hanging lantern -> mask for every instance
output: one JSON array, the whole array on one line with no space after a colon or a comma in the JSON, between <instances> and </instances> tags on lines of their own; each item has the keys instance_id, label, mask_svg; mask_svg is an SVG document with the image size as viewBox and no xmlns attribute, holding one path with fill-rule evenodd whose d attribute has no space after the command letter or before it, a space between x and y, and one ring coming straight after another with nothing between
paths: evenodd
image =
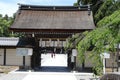
<instances>
[{"instance_id":1,"label":"hanging lantern","mask_svg":"<svg viewBox=\"0 0 120 80\"><path fill-rule=\"evenodd\" d=\"M41 48L42 46L42 38L40 38L39 45Z\"/></svg>"},{"instance_id":2,"label":"hanging lantern","mask_svg":"<svg viewBox=\"0 0 120 80\"><path fill-rule=\"evenodd\" d=\"M58 38L57 41L57 47L59 47L60 42Z\"/></svg>"},{"instance_id":3,"label":"hanging lantern","mask_svg":"<svg viewBox=\"0 0 120 80\"><path fill-rule=\"evenodd\" d=\"M47 40L46 43L46 47L49 47L50 45L49 40Z\"/></svg>"},{"instance_id":4,"label":"hanging lantern","mask_svg":"<svg viewBox=\"0 0 120 80\"><path fill-rule=\"evenodd\" d=\"M52 45L52 42L50 38L49 40L49 47L53 46Z\"/></svg>"}]
</instances>

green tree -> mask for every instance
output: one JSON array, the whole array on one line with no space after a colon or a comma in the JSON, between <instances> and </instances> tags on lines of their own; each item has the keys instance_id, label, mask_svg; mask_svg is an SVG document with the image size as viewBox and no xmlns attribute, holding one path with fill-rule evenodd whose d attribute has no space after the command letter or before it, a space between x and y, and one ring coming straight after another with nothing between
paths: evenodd
<instances>
[{"instance_id":1,"label":"green tree","mask_svg":"<svg viewBox=\"0 0 120 80\"><path fill-rule=\"evenodd\" d=\"M90 53L89 58L92 58L94 65L94 69L98 75L101 75L102 73L102 66L103 68L100 56L100 54L106 51L111 53L111 52L115 53L116 52L115 45L116 44L120 43L120 5L119 7L120 3L119 1L110 0L106 0L99 8L96 12L94 16L95 16L94 18L96 22L96 26L97 28L90 32L85 32L80 34L83 36L77 36L77 37L75 36L69 39L69 43L68 48L73 47L75 46L72 46L70 45L74 43L70 40L73 40L75 44L76 43L77 43L75 47L77 48L79 52L79 58L81 62L83 62L85 58L84 53L89 49L91 48L91 55ZM90 47L92 46L92 48Z\"/></svg>"},{"instance_id":2,"label":"green tree","mask_svg":"<svg viewBox=\"0 0 120 80\"><path fill-rule=\"evenodd\" d=\"M0 19L0 37L7 37L11 36L11 32L9 31L9 27L10 27L14 20L12 17L8 17L8 15L5 15L4 18L1 14Z\"/></svg>"},{"instance_id":3,"label":"green tree","mask_svg":"<svg viewBox=\"0 0 120 80\"><path fill-rule=\"evenodd\" d=\"M102 6L98 9L98 12L97 10L94 16L95 20L95 24L96 23L106 16L109 16L110 15L115 11L119 9L120 9L120 5L119 7L120 3L120 2L117 2L113 0L106 0Z\"/></svg>"},{"instance_id":4,"label":"green tree","mask_svg":"<svg viewBox=\"0 0 120 80\"><path fill-rule=\"evenodd\" d=\"M117 11L116 11L111 15L107 17L106 17L99 22L98 24L99 28L97 28L94 30L90 32L88 32L88 34L80 41L79 42L77 46L77 48L79 52L80 55L78 56L82 57L87 50L91 47L91 44L95 46L94 47L91 52L92 58L95 58L92 60L96 62L94 62L96 71L100 73L101 71L99 70L102 70L102 63L100 59L100 54L104 52L104 51L111 52L115 52L115 44L116 44L120 43L120 18L119 20L120 16L120 10L119 10ZM110 47L105 47L108 46ZM112 22L111 20L112 18ZM83 58L79 58L81 59ZM80 60L82 61L84 60Z\"/></svg>"},{"instance_id":5,"label":"green tree","mask_svg":"<svg viewBox=\"0 0 120 80\"><path fill-rule=\"evenodd\" d=\"M82 5L80 6L85 5L89 5L90 4L91 5L91 9L93 13L93 18L95 16L98 10L101 6L103 4L104 0L77 0L77 2L73 4L76 6ZM96 25L96 21L95 19L95 23Z\"/></svg>"}]
</instances>

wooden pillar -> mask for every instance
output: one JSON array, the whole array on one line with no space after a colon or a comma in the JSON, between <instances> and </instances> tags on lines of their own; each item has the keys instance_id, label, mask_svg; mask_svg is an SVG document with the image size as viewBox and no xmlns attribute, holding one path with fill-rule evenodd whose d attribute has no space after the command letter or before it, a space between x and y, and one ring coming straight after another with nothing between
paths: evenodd
<instances>
[{"instance_id":1,"label":"wooden pillar","mask_svg":"<svg viewBox=\"0 0 120 80\"><path fill-rule=\"evenodd\" d=\"M25 56L23 56L23 66L25 69Z\"/></svg>"},{"instance_id":2,"label":"wooden pillar","mask_svg":"<svg viewBox=\"0 0 120 80\"><path fill-rule=\"evenodd\" d=\"M33 55L31 57L31 68L34 69L35 67L35 57L34 59L35 55L34 48L33 50Z\"/></svg>"},{"instance_id":3,"label":"wooden pillar","mask_svg":"<svg viewBox=\"0 0 120 80\"><path fill-rule=\"evenodd\" d=\"M82 66L82 71L84 71L85 67L85 61L83 61Z\"/></svg>"},{"instance_id":4,"label":"wooden pillar","mask_svg":"<svg viewBox=\"0 0 120 80\"><path fill-rule=\"evenodd\" d=\"M117 72L119 72L119 43L117 46L117 56L116 54L117 60Z\"/></svg>"},{"instance_id":5,"label":"wooden pillar","mask_svg":"<svg viewBox=\"0 0 120 80\"><path fill-rule=\"evenodd\" d=\"M115 53L110 54L112 55L112 72L114 72L114 65L115 57Z\"/></svg>"},{"instance_id":6,"label":"wooden pillar","mask_svg":"<svg viewBox=\"0 0 120 80\"><path fill-rule=\"evenodd\" d=\"M69 61L69 53L67 53L68 57L67 59L67 63L68 69L70 64Z\"/></svg>"},{"instance_id":7,"label":"wooden pillar","mask_svg":"<svg viewBox=\"0 0 120 80\"><path fill-rule=\"evenodd\" d=\"M76 71L76 56L74 56L74 61L73 70Z\"/></svg>"},{"instance_id":8,"label":"wooden pillar","mask_svg":"<svg viewBox=\"0 0 120 80\"><path fill-rule=\"evenodd\" d=\"M4 59L3 64L6 65L6 48L4 48Z\"/></svg>"},{"instance_id":9,"label":"wooden pillar","mask_svg":"<svg viewBox=\"0 0 120 80\"><path fill-rule=\"evenodd\" d=\"M31 67L34 68L32 69L37 68L41 66L41 54L39 50L39 39L38 38L34 38L35 40L35 45L33 49L33 55L31 57Z\"/></svg>"},{"instance_id":10,"label":"wooden pillar","mask_svg":"<svg viewBox=\"0 0 120 80\"><path fill-rule=\"evenodd\" d=\"M70 51L66 54L68 54L67 62L68 66L67 64L68 68L72 69L71 68L71 55Z\"/></svg>"}]
</instances>

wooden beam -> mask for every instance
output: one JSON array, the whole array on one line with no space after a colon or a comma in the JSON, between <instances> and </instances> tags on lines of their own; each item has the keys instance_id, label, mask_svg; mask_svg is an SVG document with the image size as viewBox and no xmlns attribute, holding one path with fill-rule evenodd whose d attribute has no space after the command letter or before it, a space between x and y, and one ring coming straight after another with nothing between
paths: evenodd
<instances>
[{"instance_id":1,"label":"wooden beam","mask_svg":"<svg viewBox=\"0 0 120 80\"><path fill-rule=\"evenodd\" d=\"M20 29L16 28L9 28L10 30L18 33L23 33L21 32L26 33L38 33L36 34L40 33L39 34L48 32L46 33L54 33L52 32L56 33L54 32L59 33L78 33L83 32L87 30L87 31L91 31L93 29L33 29L35 28L31 29L33 28L29 29L27 29L23 28L25 29L22 29L18 28Z\"/></svg>"}]
</instances>

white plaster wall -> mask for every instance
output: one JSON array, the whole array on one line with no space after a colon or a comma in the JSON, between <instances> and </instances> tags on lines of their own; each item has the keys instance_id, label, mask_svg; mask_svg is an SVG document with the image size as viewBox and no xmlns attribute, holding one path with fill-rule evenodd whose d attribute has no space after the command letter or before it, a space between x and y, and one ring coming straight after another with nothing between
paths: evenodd
<instances>
[{"instance_id":1,"label":"white plaster wall","mask_svg":"<svg viewBox=\"0 0 120 80\"><path fill-rule=\"evenodd\" d=\"M20 56L16 54L16 49L6 49L6 65L13 65L22 66L23 64L23 56ZM30 59L31 61L30 56L25 56L25 64L26 66L30 66Z\"/></svg>"},{"instance_id":2,"label":"white plaster wall","mask_svg":"<svg viewBox=\"0 0 120 80\"><path fill-rule=\"evenodd\" d=\"M0 49L0 65L3 65L4 57L4 49Z\"/></svg>"},{"instance_id":3,"label":"white plaster wall","mask_svg":"<svg viewBox=\"0 0 120 80\"><path fill-rule=\"evenodd\" d=\"M22 66L23 64L23 57L22 56L18 56L16 53L16 49L6 49L6 65L15 65Z\"/></svg>"},{"instance_id":4,"label":"white plaster wall","mask_svg":"<svg viewBox=\"0 0 120 80\"><path fill-rule=\"evenodd\" d=\"M25 56L25 64L26 66L30 66L31 64L31 56Z\"/></svg>"}]
</instances>

